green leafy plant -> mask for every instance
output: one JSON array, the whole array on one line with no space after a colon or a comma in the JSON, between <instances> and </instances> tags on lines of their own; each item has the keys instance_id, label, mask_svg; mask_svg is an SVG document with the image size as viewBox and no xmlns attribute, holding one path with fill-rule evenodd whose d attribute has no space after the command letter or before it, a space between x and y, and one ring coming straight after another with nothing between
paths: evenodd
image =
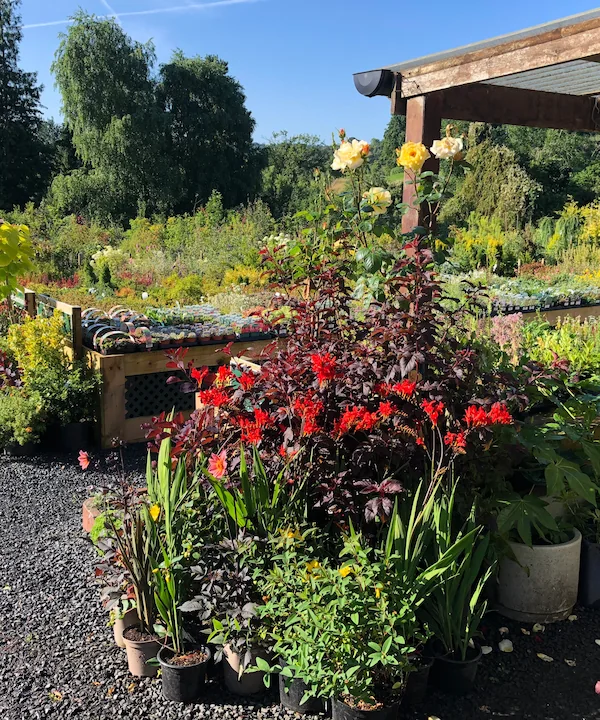
<instances>
[{"instance_id":1,"label":"green leafy plant","mask_svg":"<svg viewBox=\"0 0 600 720\"><path fill-rule=\"evenodd\" d=\"M547 504L543 499L531 494L522 496L517 493L510 493L503 497L498 499L497 530L506 539L519 540L530 547L534 544L545 542L553 544L565 541L568 537L568 533L561 529L555 519L547 510Z\"/></svg>"},{"instance_id":2,"label":"green leafy plant","mask_svg":"<svg viewBox=\"0 0 600 720\"><path fill-rule=\"evenodd\" d=\"M463 526L457 530L455 505L456 483L450 492L441 494L436 503L433 513L434 538L429 557L434 562L445 555L462 538L469 537L469 542L463 546L463 552L453 560L447 569L447 574L443 583L439 583L425 599L418 612L420 617L442 644L445 652L461 660L466 660L469 644L476 635L487 605L482 595L486 584L493 572L492 564L486 567L490 538L475 521L475 507L471 512Z\"/></svg>"}]
</instances>

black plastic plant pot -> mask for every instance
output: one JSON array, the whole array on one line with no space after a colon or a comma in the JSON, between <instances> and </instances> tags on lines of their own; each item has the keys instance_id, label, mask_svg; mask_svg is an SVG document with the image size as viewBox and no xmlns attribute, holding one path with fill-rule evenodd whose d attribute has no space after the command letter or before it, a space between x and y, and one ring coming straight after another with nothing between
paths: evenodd
<instances>
[{"instance_id":1,"label":"black plastic plant pot","mask_svg":"<svg viewBox=\"0 0 600 720\"><path fill-rule=\"evenodd\" d=\"M162 647L158 653L157 658L161 668L163 698L167 700L182 703L191 703L199 698L205 684L207 667L211 656L210 649L203 647L196 647L192 650L199 650L206 656L202 662L191 665L175 665L170 663L175 653L170 649Z\"/></svg>"},{"instance_id":2,"label":"black plastic plant pot","mask_svg":"<svg viewBox=\"0 0 600 720\"><path fill-rule=\"evenodd\" d=\"M592 543L583 538L582 543L580 569L579 594L579 603L585 607L600 608L600 544Z\"/></svg>"},{"instance_id":3,"label":"black plastic plant pot","mask_svg":"<svg viewBox=\"0 0 600 720\"><path fill-rule=\"evenodd\" d=\"M466 660L457 659L454 655L436 655L431 671L432 684L445 693L461 696L470 692L474 685L480 659L482 654L480 648L468 648Z\"/></svg>"},{"instance_id":4,"label":"black plastic plant pot","mask_svg":"<svg viewBox=\"0 0 600 720\"><path fill-rule=\"evenodd\" d=\"M395 702L378 709L369 710L352 707L338 699L334 699L332 703L332 720L397 720L400 705L400 701Z\"/></svg>"},{"instance_id":5,"label":"black plastic plant pot","mask_svg":"<svg viewBox=\"0 0 600 720\"><path fill-rule=\"evenodd\" d=\"M17 443L10 443L5 446L4 451L4 455L15 457L30 457L34 455L39 448L38 444L31 442L27 442L21 446Z\"/></svg>"},{"instance_id":6,"label":"black plastic plant pot","mask_svg":"<svg viewBox=\"0 0 600 720\"><path fill-rule=\"evenodd\" d=\"M279 677L279 684L280 702L282 706L297 713L321 713L325 712L325 706L323 700L316 698L312 698L302 705L301 701L307 688L306 684L302 681L298 679L293 679L286 690L286 678L280 674Z\"/></svg>"},{"instance_id":7,"label":"black plastic plant pot","mask_svg":"<svg viewBox=\"0 0 600 720\"><path fill-rule=\"evenodd\" d=\"M60 428L59 433L61 450L71 453L76 453L80 450L88 450L90 445L90 430L91 424L88 422L77 422L70 423Z\"/></svg>"},{"instance_id":8,"label":"black plastic plant pot","mask_svg":"<svg viewBox=\"0 0 600 720\"><path fill-rule=\"evenodd\" d=\"M429 682L430 673L434 660L430 658L423 657L419 659L417 669L409 673L407 678L405 691L403 697L403 702L412 705L416 705L424 702L427 694L427 690Z\"/></svg>"}]
</instances>

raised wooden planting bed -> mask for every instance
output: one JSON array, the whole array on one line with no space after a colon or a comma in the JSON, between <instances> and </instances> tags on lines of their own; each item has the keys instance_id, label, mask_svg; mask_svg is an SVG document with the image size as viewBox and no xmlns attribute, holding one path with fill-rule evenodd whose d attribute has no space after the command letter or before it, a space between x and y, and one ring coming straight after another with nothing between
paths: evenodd
<instances>
[{"instance_id":1,"label":"raised wooden planting bed","mask_svg":"<svg viewBox=\"0 0 600 720\"><path fill-rule=\"evenodd\" d=\"M168 385L166 380L174 372L166 369L167 359L163 350L107 356L84 348L83 352L91 367L100 372L103 382L98 428L98 440L103 448L109 448L117 441L128 443L144 441L145 434L141 426L163 411L169 412L174 409L188 416L195 408L195 397L193 393L185 394L180 391L178 384ZM218 345L189 347L185 361L193 360L196 367L204 366L215 367L229 363L233 357L254 355L270 344L272 339L234 343L231 347L231 355L221 352Z\"/></svg>"}]
</instances>

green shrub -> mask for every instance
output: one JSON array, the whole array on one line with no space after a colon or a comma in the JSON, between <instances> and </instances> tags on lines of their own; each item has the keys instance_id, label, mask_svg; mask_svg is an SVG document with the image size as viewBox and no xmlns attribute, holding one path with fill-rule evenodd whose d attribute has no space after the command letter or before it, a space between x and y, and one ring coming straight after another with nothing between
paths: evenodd
<instances>
[{"instance_id":1,"label":"green shrub","mask_svg":"<svg viewBox=\"0 0 600 720\"><path fill-rule=\"evenodd\" d=\"M28 442L38 442L45 428L46 416L43 400L37 393L31 393L19 388L6 388L0 391L0 446L5 447L12 444L24 445Z\"/></svg>"}]
</instances>

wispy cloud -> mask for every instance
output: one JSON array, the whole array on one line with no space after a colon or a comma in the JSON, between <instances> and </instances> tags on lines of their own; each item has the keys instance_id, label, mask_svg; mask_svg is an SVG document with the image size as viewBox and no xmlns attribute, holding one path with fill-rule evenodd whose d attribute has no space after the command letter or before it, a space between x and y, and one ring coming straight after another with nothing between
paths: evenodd
<instances>
[{"instance_id":1,"label":"wispy cloud","mask_svg":"<svg viewBox=\"0 0 600 720\"><path fill-rule=\"evenodd\" d=\"M259 2L263 0L218 0L208 3L199 3L188 0L187 4L182 5L142 10L136 11L121 12L117 15L113 10L109 15L99 17L114 17L121 18L129 16L139 16L172 13L182 13L186 12L208 10L214 8L233 5L238 5ZM39 23L35 23L23 25L23 29L28 29L55 26L70 24L72 19L64 19ZM108 4L102 0L103 4L108 8Z\"/></svg>"},{"instance_id":2,"label":"wispy cloud","mask_svg":"<svg viewBox=\"0 0 600 720\"><path fill-rule=\"evenodd\" d=\"M107 0L99 0L102 4L108 11L110 15L111 16L115 18L117 22L121 22L119 20L119 16L117 13L111 6Z\"/></svg>"}]
</instances>

